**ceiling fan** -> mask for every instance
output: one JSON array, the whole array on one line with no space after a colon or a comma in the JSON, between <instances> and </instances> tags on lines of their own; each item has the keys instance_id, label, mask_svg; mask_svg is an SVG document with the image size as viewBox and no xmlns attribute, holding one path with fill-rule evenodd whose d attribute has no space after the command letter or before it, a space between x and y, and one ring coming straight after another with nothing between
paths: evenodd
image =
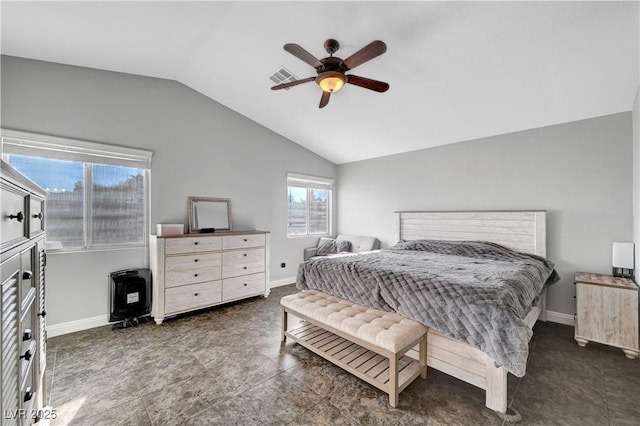
<instances>
[{"instance_id":1,"label":"ceiling fan","mask_svg":"<svg viewBox=\"0 0 640 426\"><path fill-rule=\"evenodd\" d=\"M312 81L316 82L323 90L319 108L323 108L328 104L331 93L336 92L342 88L345 83L351 84L379 92L384 92L388 90L390 84L351 74L346 76L346 72L386 52L386 44L378 40L372 42L344 60L333 55L339 48L339 42L333 39L329 39L324 42L324 47L330 56L322 59L318 59L297 44L284 44L284 50L315 68L317 73L317 77L310 77L270 87L273 91L287 88Z\"/></svg>"}]
</instances>

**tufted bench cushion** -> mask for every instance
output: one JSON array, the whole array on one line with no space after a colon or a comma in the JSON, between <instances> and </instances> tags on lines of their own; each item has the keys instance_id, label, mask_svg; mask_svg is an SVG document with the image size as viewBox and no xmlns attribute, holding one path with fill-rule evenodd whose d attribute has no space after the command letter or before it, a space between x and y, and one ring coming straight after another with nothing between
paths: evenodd
<instances>
[{"instance_id":1,"label":"tufted bench cushion","mask_svg":"<svg viewBox=\"0 0 640 426\"><path fill-rule=\"evenodd\" d=\"M405 348L427 332L427 328L418 322L402 317L396 314L362 306L343 299L314 290L306 290L299 293L283 297L280 302L283 306L319 322L327 325L378 347L383 348L395 354Z\"/></svg>"}]
</instances>

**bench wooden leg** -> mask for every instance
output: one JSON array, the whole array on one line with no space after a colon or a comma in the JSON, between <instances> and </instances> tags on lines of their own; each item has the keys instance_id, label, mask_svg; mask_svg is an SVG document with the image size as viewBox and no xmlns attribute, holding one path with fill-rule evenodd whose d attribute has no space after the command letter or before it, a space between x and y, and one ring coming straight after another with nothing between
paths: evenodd
<instances>
[{"instance_id":1,"label":"bench wooden leg","mask_svg":"<svg viewBox=\"0 0 640 426\"><path fill-rule=\"evenodd\" d=\"M281 341L283 344L286 340L286 332L288 328L288 315L284 306L282 306L281 309L281 323L282 327L281 332Z\"/></svg>"},{"instance_id":2,"label":"bench wooden leg","mask_svg":"<svg viewBox=\"0 0 640 426\"><path fill-rule=\"evenodd\" d=\"M394 355L389 358L389 402L392 407L397 407L399 394L398 389L398 356Z\"/></svg>"},{"instance_id":3,"label":"bench wooden leg","mask_svg":"<svg viewBox=\"0 0 640 426\"><path fill-rule=\"evenodd\" d=\"M421 377L426 380L427 374L427 334L426 332L420 341L419 348L419 362L423 369L421 373Z\"/></svg>"}]
</instances>

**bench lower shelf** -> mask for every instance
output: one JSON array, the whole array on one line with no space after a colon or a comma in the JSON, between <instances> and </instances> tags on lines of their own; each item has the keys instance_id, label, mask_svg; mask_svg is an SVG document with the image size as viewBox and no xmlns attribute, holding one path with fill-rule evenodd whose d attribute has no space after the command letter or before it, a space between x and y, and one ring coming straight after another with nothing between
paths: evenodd
<instances>
[{"instance_id":1,"label":"bench lower shelf","mask_svg":"<svg viewBox=\"0 0 640 426\"><path fill-rule=\"evenodd\" d=\"M285 332L287 337L354 375L389 394L396 394L400 392L422 373L426 367L420 365L418 361L406 356L400 357L398 361L398 387L396 391L392 389L390 373L390 360L386 357L337 335L309 322L304 322L302 326Z\"/></svg>"}]
</instances>

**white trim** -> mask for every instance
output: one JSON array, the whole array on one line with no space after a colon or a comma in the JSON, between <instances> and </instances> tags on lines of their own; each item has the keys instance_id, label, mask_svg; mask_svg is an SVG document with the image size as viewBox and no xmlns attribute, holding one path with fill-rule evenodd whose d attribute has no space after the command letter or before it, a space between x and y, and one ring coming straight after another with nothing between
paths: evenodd
<instances>
[{"instance_id":1,"label":"white trim","mask_svg":"<svg viewBox=\"0 0 640 426\"><path fill-rule=\"evenodd\" d=\"M84 162L119 165L128 167L150 169L151 165L152 151L101 143L26 132L2 128L0 130L2 138L3 152L17 154L39 156L42 151L46 152L45 157L63 159L70 159ZM95 161L97 157L101 161Z\"/></svg>"},{"instance_id":2,"label":"white trim","mask_svg":"<svg viewBox=\"0 0 640 426\"><path fill-rule=\"evenodd\" d=\"M575 322L574 315L567 314L559 312L552 311L546 310L546 319L551 322L568 325L575 326Z\"/></svg>"},{"instance_id":3,"label":"white trim","mask_svg":"<svg viewBox=\"0 0 640 426\"><path fill-rule=\"evenodd\" d=\"M56 324L46 326L47 337L54 337L75 332L98 327L104 326L109 324L108 319L108 315L101 315L98 316Z\"/></svg>"},{"instance_id":4,"label":"white trim","mask_svg":"<svg viewBox=\"0 0 640 426\"><path fill-rule=\"evenodd\" d=\"M297 279L294 275L294 277L291 277L277 280L273 281L270 282L270 288L278 287L293 284L295 284Z\"/></svg>"}]
</instances>

